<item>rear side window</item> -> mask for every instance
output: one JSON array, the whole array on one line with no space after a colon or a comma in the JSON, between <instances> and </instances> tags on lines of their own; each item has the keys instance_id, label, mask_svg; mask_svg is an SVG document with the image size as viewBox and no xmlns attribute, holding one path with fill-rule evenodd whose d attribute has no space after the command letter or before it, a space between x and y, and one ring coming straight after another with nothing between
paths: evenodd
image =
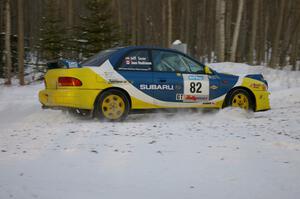
<instances>
[{"instance_id":1,"label":"rear side window","mask_svg":"<svg viewBox=\"0 0 300 199\"><path fill-rule=\"evenodd\" d=\"M131 52L124 57L118 69L119 70L141 71L151 71L152 69L152 63L149 56L149 51L147 50L137 50Z\"/></svg>"},{"instance_id":2,"label":"rear side window","mask_svg":"<svg viewBox=\"0 0 300 199\"><path fill-rule=\"evenodd\" d=\"M95 67L99 66L105 62L113 53L117 51L117 49L107 49L109 50L104 50L98 53L84 61L80 64L82 67L87 66L97 66Z\"/></svg>"}]
</instances>

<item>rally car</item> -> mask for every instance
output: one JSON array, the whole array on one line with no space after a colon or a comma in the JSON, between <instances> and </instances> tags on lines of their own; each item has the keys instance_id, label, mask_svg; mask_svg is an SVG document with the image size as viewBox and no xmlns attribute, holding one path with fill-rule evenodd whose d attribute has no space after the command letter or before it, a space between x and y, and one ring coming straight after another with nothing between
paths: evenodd
<instances>
[{"instance_id":1,"label":"rally car","mask_svg":"<svg viewBox=\"0 0 300 199\"><path fill-rule=\"evenodd\" d=\"M148 47L129 46L125 47L114 48L102 51L80 64L76 68L69 67L65 68L48 70L45 76L45 89L39 92L39 99L43 107L53 108L54 107L66 107L81 110L89 110L94 116L111 121L120 121L125 119L131 110L144 109L187 108L196 108L200 107L211 108L221 108L229 106L238 107L248 110L258 111L270 109L269 100L268 84L261 74L252 74L240 76L228 74L220 73L214 70L181 52L171 49Z\"/></svg>"}]
</instances>

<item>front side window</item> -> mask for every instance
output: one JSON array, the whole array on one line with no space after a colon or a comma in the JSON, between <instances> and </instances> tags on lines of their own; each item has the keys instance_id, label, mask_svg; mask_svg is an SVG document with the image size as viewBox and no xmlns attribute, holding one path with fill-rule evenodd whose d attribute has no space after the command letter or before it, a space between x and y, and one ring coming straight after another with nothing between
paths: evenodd
<instances>
[{"instance_id":1,"label":"front side window","mask_svg":"<svg viewBox=\"0 0 300 199\"><path fill-rule=\"evenodd\" d=\"M118 70L124 70L141 71L151 71L152 69L152 63L150 60L149 54L148 50L135 50L137 51L133 51L126 55L123 59L120 66L119 66Z\"/></svg>"},{"instance_id":2,"label":"front side window","mask_svg":"<svg viewBox=\"0 0 300 199\"><path fill-rule=\"evenodd\" d=\"M189 66L192 73L203 73L204 75L204 66L198 63L197 63L194 61L186 57L183 57L183 59L188 66Z\"/></svg>"},{"instance_id":3,"label":"front side window","mask_svg":"<svg viewBox=\"0 0 300 199\"><path fill-rule=\"evenodd\" d=\"M189 66L183 61L183 56L177 53L166 51L153 50L152 52L152 56L153 64L154 71L171 72L184 72L182 73L190 72Z\"/></svg>"}]
</instances>

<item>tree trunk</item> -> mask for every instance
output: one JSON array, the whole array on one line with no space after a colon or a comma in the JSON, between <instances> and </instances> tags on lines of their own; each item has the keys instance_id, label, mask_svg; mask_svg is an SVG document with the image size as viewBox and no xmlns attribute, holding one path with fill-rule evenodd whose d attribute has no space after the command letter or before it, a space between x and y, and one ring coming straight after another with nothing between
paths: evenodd
<instances>
[{"instance_id":1,"label":"tree trunk","mask_svg":"<svg viewBox=\"0 0 300 199\"><path fill-rule=\"evenodd\" d=\"M240 29L241 22L243 11L244 4L244 0L240 0L239 3L238 11L237 15L237 19L236 21L234 33L232 42L231 51L231 56L230 60L231 62L235 62L236 58L236 53L237 45Z\"/></svg>"},{"instance_id":2,"label":"tree trunk","mask_svg":"<svg viewBox=\"0 0 300 199\"><path fill-rule=\"evenodd\" d=\"M296 70L297 60L297 55L298 39L298 34L299 36L298 30L295 34L295 36L294 36L291 50L290 61L291 66L292 64L292 69L295 70Z\"/></svg>"},{"instance_id":3,"label":"tree trunk","mask_svg":"<svg viewBox=\"0 0 300 199\"><path fill-rule=\"evenodd\" d=\"M260 64L264 62L265 44L265 27L267 26L266 21L267 14L268 12L267 8L265 8L265 4L263 1L259 1L259 22L259 27L257 33L258 33L257 38L256 44L257 46L257 53L256 64L260 65Z\"/></svg>"},{"instance_id":4,"label":"tree trunk","mask_svg":"<svg viewBox=\"0 0 300 199\"><path fill-rule=\"evenodd\" d=\"M180 37L181 41L182 41L186 43L185 38L185 23L186 19L185 21L186 15L186 7L183 1L179 2L181 3L181 11L180 16L181 14L180 21Z\"/></svg>"},{"instance_id":5,"label":"tree trunk","mask_svg":"<svg viewBox=\"0 0 300 199\"><path fill-rule=\"evenodd\" d=\"M10 85L11 85L11 73L12 67L11 50L11 43L10 39L11 33L11 25L10 0L6 0L5 3L5 57L6 75L6 80L5 84Z\"/></svg>"},{"instance_id":6,"label":"tree trunk","mask_svg":"<svg viewBox=\"0 0 300 199\"><path fill-rule=\"evenodd\" d=\"M166 47L168 42L167 35L167 27L166 22L167 24L166 20L167 22L166 9L166 5L165 1L161 1L162 5L161 9L162 11L162 36L161 41L162 39L162 44L165 48Z\"/></svg>"},{"instance_id":7,"label":"tree trunk","mask_svg":"<svg viewBox=\"0 0 300 199\"><path fill-rule=\"evenodd\" d=\"M191 23L191 14L192 16L191 7L191 0L186 0L185 3L186 10L185 17L185 32L184 36L186 44L187 42L188 48L187 52L190 53L191 51L190 49L192 48L191 35L192 35L191 32L192 34L191 28L192 30Z\"/></svg>"},{"instance_id":8,"label":"tree trunk","mask_svg":"<svg viewBox=\"0 0 300 199\"><path fill-rule=\"evenodd\" d=\"M265 23L264 32L264 36L263 41L264 39L264 45L263 58L265 65L268 65L269 59L269 48L270 50L269 46L268 37L270 30L269 31L270 27L270 24L269 26L271 19L270 21L270 16L271 12L268 8L267 14L265 16ZM265 7L268 7L268 5L266 2Z\"/></svg>"},{"instance_id":9,"label":"tree trunk","mask_svg":"<svg viewBox=\"0 0 300 199\"><path fill-rule=\"evenodd\" d=\"M257 22L258 14L259 6L258 8L259 1L257 0L253 0L253 8L252 23L251 36L249 52L248 59L248 63L250 64L254 64L253 57L254 59L255 49L256 36L257 30Z\"/></svg>"},{"instance_id":10,"label":"tree trunk","mask_svg":"<svg viewBox=\"0 0 300 199\"><path fill-rule=\"evenodd\" d=\"M225 9L226 7L225 0L217 0L216 7L216 29L216 44L217 60L220 62L224 62L225 58Z\"/></svg>"},{"instance_id":11,"label":"tree trunk","mask_svg":"<svg viewBox=\"0 0 300 199\"><path fill-rule=\"evenodd\" d=\"M232 0L227 0L226 5L226 13L225 35L225 60L229 60L230 58L230 52L231 40L231 36L232 30L231 32L232 22Z\"/></svg>"},{"instance_id":12,"label":"tree trunk","mask_svg":"<svg viewBox=\"0 0 300 199\"><path fill-rule=\"evenodd\" d=\"M167 41L168 47L170 47L172 43L172 0L168 0L168 37Z\"/></svg>"},{"instance_id":13,"label":"tree trunk","mask_svg":"<svg viewBox=\"0 0 300 199\"><path fill-rule=\"evenodd\" d=\"M282 25L284 12L285 6L285 0L281 0L280 3L280 7L279 5L280 11L278 15L278 21L274 38L272 44L272 50L271 59L269 65L270 67L274 68L278 66L279 60L279 46L280 38L282 30Z\"/></svg>"},{"instance_id":14,"label":"tree trunk","mask_svg":"<svg viewBox=\"0 0 300 199\"><path fill-rule=\"evenodd\" d=\"M23 0L18 0L18 38L18 61L19 83L20 85L24 85L25 84L24 79L24 11L23 13L24 4Z\"/></svg>"},{"instance_id":15,"label":"tree trunk","mask_svg":"<svg viewBox=\"0 0 300 199\"><path fill-rule=\"evenodd\" d=\"M73 26L74 19L73 18L74 15L73 10L73 0L69 0L67 1L68 11L67 16L68 16L67 20L68 28L72 28Z\"/></svg>"},{"instance_id":16,"label":"tree trunk","mask_svg":"<svg viewBox=\"0 0 300 199\"><path fill-rule=\"evenodd\" d=\"M132 21L131 26L132 24L131 29L131 44L133 45L137 45L137 19L138 15L137 0L132 0L131 3L131 13L132 11L131 19Z\"/></svg>"}]
</instances>

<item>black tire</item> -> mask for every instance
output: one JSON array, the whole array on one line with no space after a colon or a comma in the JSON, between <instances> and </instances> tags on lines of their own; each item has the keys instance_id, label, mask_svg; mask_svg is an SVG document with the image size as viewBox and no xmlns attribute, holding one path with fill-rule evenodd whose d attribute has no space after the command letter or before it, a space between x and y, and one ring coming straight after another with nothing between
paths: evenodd
<instances>
[{"instance_id":1,"label":"black tire","mask_svg":"<svg viewBox=\"0 0 300 199\"><path fill-rule=\"evenodd\" d=\"M251 96L246 90L242 89L237 89L233 91L230 95L227 101L226 105L229 106L237 107L234 103L234 99L237 97L241 96L245 96L248 101L248 108L245 108L245 106L241 105L239 107L246 110L250 111L254 111L255 110L255 106L254 101Z\"/></svg>"},{"instance_id":2,"label":"black tire","mask_svg":"<svg viewBox=\"0 0 300 199\"><path fill-rule=\"evenodd\" d=\"M95 116L102 120L113 122L117 122L124 121L127 117L129 113L130 109L130 103L128 97L121 91L114 89L110 89L112 90L108 90L102 93L98 99L97 103L95 105L95 109L96 113ZM105 100L110 96L119 96L122 100L125 103L121 105L124 106L124 110L120 116L121 117L115 118L109 118L103 109L103 105L104 101Z\"/></svg>"}]
</instances>

